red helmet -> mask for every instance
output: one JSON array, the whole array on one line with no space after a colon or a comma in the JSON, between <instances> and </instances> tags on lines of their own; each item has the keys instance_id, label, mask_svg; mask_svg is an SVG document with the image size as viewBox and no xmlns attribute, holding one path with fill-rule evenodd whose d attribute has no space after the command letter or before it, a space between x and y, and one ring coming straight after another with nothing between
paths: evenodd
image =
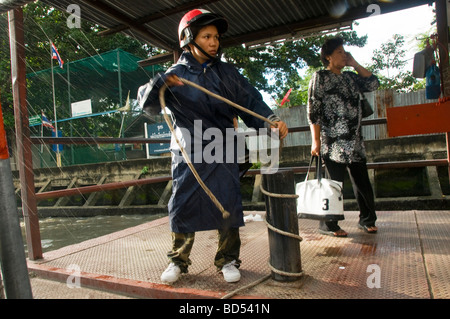
<instances>
[{"instance_id":1,"label":"red helmet","mask_svg":"<svg viewBox=\"0 0 450 319\"><path fill-rule=\"evenodd\" d=\"M220 35L226 32L228 28L228 24L224 17L218 14L215 14L207 10L203 9L194 9L185 14L181 20L179 26L178 31L178 35L181 49L183 48L194 40L194 36L191 30L190 31L190 26L206 26L211 24L216 26Z\"/></svg>"}]
</instances>

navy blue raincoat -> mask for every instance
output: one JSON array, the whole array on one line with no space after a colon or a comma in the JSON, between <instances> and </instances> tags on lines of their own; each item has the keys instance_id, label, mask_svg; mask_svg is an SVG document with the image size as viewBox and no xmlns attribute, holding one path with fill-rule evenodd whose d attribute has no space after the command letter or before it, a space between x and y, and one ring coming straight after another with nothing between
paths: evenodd
<instances>
[{"instance_id":1,"label":"navy blue raincoat","mask_svg":"<svg viewBox=\"0 0 450 319\"><path fill-rule=\"evenodd\" d=\"M236 228L244 225L236 146L236 140L229 137L233 130L233 118L239 116L247 126L257 129L267 127L265 122L235 108L188 85L170 87L165 94L166 105L170 109L177 137L190 156L192 162L203 181L230 215L227 219L222 218L222 214L201 187L183 159L178 146L173 137L171 142L173 189L171 198L168 205L171 230L177 233L184 233L224 228L229 227ZM202 65L188 52L184 52L176 63L164 74L157 76L139 90L138 97L139 105L155 114L160 112L159 91L167 75L173 74L198 84L205 88L263 116L276 121L274 114L264 102L261 95L232 65L219 61Z\"/></svg>"}]
</instances>

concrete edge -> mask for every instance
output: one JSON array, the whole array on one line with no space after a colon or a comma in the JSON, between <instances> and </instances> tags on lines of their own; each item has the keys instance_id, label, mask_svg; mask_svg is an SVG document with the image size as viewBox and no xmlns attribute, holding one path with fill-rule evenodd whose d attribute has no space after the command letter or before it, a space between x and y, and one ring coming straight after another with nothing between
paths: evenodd
<instances>
[{"instance_id":1,"label":"concrete edge","mask_svg":"<svg viewBox=\"0 0 450 319\"><path fill-rule=\"evenodd\" d=\"M74 272L65 269L38 264L28 261L28 268L29 272L41 278L61 282L66 282L75 280L78 275L80 287L95 289L111 293L115 293L132 297L152 299L220 299L229 293L187 288L178 288L168 285L114 277L113 276L81 272L75 275ZM269 299L264 296L236 295L229 299ZM77 289L75 288L68 288L69 289Z\"/></svg>"},{"instance_id":2,"label":"concrete edge","mask_svg":"<svg viewBox=\"0 0 450 319\"><path fill-rule=\"evenodd\" d=\"M82 272L76 275L71 271L64 269L28 262L28 270L41 278L63 282L70 280L74 280L79 275L80 286L115 293L142 298L169 299L219 299L226 294L215 292L185 288L177 288L167 285L121 278L116 278L112 276Z\"/></svg>"}]
</instances>

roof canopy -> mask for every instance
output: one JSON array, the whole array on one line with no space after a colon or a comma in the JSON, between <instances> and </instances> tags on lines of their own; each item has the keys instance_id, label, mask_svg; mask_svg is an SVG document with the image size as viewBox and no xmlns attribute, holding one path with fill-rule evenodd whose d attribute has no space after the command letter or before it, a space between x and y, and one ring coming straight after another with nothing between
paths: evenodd
<instances>
[{"instance_id":1,"label":"roof canopy","mask_svg":"<svg viewBox=\"0 0 450 319\"><path fill-rule=\"evenodd\" d=\"M89 20L107 29L101 33L106 34L117 32L124 32L169 52L166 57L152 58L158 62L172 59L170 52L178 50L177 32L178 24L184 14L188 11L195 8L202 8L224 15L229 23L229 29L222 39L222 43L224 47L250 43L255 44L283 38L296 37L309 33L320 28L333 28L350 21L368 17L374 14L382 14L426 4L432 4L434 0L219 0L193 0L159 1L137 0L129 1L110 0L41 0L41 2L67 12L68 5L79 5L81 19ZM0 0L0 12L6 11L15 6L20 6L29 1Z\"/></svg>"}]
</instances>

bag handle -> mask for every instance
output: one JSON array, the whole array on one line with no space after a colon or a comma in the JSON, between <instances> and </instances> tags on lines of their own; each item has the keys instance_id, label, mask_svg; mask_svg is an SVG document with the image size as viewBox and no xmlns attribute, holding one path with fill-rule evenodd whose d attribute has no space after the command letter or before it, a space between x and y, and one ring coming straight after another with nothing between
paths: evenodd
<instances>
[{"instance_id":1,"label":"bag handle","mask_svg":"<svg viewBox=\"0 0 450 319\"><path fill-rule=\"evenodd\" d=\"M322 175L322 158L320 154L318 156L312 155L310 161L310 162L307 173L305 179L305 181L307 181L309 176L310 171L314 160L315 162L317 179L319 184L321 183ZM332 184L334 185L329 185L342 193L343 188L340 184L339 186ZM331 181L331 177L326 166L325 167L325 178L330 179Z\"/></svg>"},{"instance_id":2,"label":"bag handle","mask_svg":"<svg viewBox=\"0 0 450 319\"><path fill-rule=\"evenodd\" d=\"M322 177L322 170L321 166L322 162L321 157L319 154L318 156L312 155L310 161L307 173L305 177L305 181L307 181L309 176L310 171L313 163L313 161L315 161L316 171L316 176L320 184L320 181Z\"/></svg>"},{"instance_id":3,"label":"bag handle","mask_svg":"<svg viewBox=\"0 0 450 319\"><path fill-rule=\"evenodd\" d=\"M322 177L322 158L320 154L316 157L316 177L320 184Z\"/></svg>"}]
</instances>

